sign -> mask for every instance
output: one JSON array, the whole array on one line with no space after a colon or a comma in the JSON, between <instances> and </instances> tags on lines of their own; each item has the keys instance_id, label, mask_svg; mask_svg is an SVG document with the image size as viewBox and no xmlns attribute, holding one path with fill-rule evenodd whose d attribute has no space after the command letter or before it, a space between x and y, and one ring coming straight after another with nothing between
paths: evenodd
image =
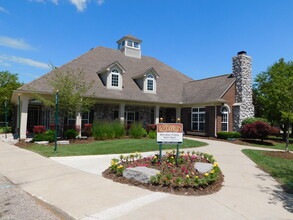
<instances>
[{"instance_id":1,"label":"sign","mask_svg":"<svg viewBox=\"0 0 293 220\"><path fill-rule=\"evenodd\" d=\"M157 143L160 144L181 144L183 140L183 124L179 123L161 123L157 124Z\"/></svg>"}]
</instances>

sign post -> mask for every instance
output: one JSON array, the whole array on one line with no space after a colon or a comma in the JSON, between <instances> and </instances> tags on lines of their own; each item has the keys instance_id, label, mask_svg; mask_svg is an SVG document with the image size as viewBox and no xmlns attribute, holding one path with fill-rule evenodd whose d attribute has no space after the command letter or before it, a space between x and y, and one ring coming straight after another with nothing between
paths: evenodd
<instances>
[{"instance_id":1,"label":"sign post","mask_svg":"<svg viewBox=\"0 0 293 220\"><path fill-rule=\"evenodd\" d=\"M7 130L8 126L7 117L7 98L6 96L4 101L5 109L5 139L7 139Z\"/></svg>"},{"instance_id":2,"label":"sign post","mask_svg":"<svg viewBox=\"0 0 293 220\"><path fill-rule=\"evenodd\" d=\"M179 154L179 147L181 143L182 145L183 139L183 124L181 123L160 123L158 124L157 125L157 143L160 144L160 161L161 163L162 153L162 144L175 144L177 145L176 150L177 150L176 155L176 165Z\"/></svg>"}]
</instances>

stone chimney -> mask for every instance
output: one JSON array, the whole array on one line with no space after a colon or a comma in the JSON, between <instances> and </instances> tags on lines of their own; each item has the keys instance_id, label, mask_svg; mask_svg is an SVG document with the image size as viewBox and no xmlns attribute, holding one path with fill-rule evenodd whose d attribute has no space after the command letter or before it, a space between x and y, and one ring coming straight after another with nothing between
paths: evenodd
<instances>
[{"instance_id":1,"label":"stone chimney","mask_svg":"<svg viewBox=\"0 0 293 220\"><path fill-rule=\"evenodd\" d=\"M233 130L238 132L241 126L241 122L246 118L250 117L254 117L254 107L252 101L252 58L247 55L245 51L240 51L237 55L232 58L233 67L233 74L236 79L236 102L233 106Z\"/></svg>"}]
</instances>

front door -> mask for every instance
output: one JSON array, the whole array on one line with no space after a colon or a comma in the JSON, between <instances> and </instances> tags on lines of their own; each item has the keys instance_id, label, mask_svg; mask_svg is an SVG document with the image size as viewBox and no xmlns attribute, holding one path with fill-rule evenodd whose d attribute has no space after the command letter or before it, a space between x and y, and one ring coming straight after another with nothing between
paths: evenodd
<instances>
[{"instance_id":1,"label":"front door","mask_svg":"<svg viewBox=\"0 0 293 220\"><path fill-rule=\"evenodd\" d=\"M27 127L27 129L30 131L28 132L33 132L33 127L39 125L40 125L40 106L29 106L28 109Z\"/></svg>"}]
</instances>

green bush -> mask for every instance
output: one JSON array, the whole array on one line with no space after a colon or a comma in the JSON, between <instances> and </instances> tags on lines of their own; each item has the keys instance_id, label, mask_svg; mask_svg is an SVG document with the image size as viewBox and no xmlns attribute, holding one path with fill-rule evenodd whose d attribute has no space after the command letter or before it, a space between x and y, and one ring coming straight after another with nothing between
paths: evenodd
<instances>
[{"instance_id":1,"label":"green bush","mask_svg":"<svg viewBox=\"0 0 293 220\"><path fill-rule=\"evenodd\" d=\"M45 134L51 135L55 135L56 131L54 130L50 130L50 129L46 131Z\"/></svg>"},{"instance_id":2,"label":"green bush","mask_svg":"<svg viewBox=\"0 0 293 220\"><path fill-rule=\"evenodd\" d=\"M241 134L237 132L218 132L217 135L218 138L221 139L236 138L242 137L241 136Z\"/></svg>"},{"instance_id":3,"label":"green bush","mask_svg":"<svg viewBox=\"0 0 293 220\"><path fill-rule=\"evenodd\" d=\"M113 122L101 121L97 122L98 121L94 122L92 129L92 134L95 139L102 140L115 138L120 138L124 136L125 134L125 130L123 125L119 122Z\"/></svg>"},{"instance_id":4,"label":"green bush","mask_svg":"<svg viewBox=\"0 0 293 220\"><path fill-rule=\"evenodd\" d=\"M130 136L133 138L139 139L143 137L146 137L147 135L147 133L145 129L143 128L141 123L134 123L131 125L130 132Z\"/></svg>"},{"instance_id":5,"label":"green bush","mask_svg":"<svg viewBox=\"0 0 293 220\"><path fill-rule=\"evenodd\" d=\"M38 133L40 134L35 134L34 138L33 139L34 143L36 141L48 141L51 142L49 143L54 142L55 138L55 134L50 134L42 133Z\"/></svg>"},{"instance_id":6,"label":"green bush","mask_svg":"<svg viewBox=\"0 0 293 220\"><path fill-rule=\"evenodd\" d=\"M157 135L156 131L151 131L153 130L149 131L148 136L150 139L156 139Z\"/></svg>"},{"instance_id":7,"label":"green bush","mask_svg":"<svg viewBox=\"0 0 293 220\"><path fill-rule=\"evenodd\" d=\"M67 139L75 139L78 134L78 132L77 131L73 129L68 129L70 130L66 130L64 133L64 137Z\"/></svg>"},{"instance_id":8,"label":"green bush","mask_svg":"<svg viewBox=\"0 0 293 220\"><path fill-rule=\"evenodd\" d=\"M255 122L259 121L264 122L269 124L268 120L264 118L252 117L251 118L247 118L242 121L242 127L246 125L247 124L253 124Z\"/></svg>"},{"instance_id":9,"label":"green bush","mask_svg":"<svg viewBox=\"0 0 293 220\"><path fill-rule=\"evenodd\" d=\"M121 122L117 121L115 123L114 121L112 128L113 126L114 132L115 139L116 138L120 138L124 137L126 132L125 133L125 128L123 124Z\"/></svg>"},{"instance_id":10,"label":"green bush","mask_svg":"<svg viewBox=\"0 0 293 220\"><path fill-rule=\"evenodd\" d=\"M3 133L5 133L5 127L0 127L0 134ZM11 133L12 129L11 127L7 127L7 133Z\"/></svg>"}]
</instances>

